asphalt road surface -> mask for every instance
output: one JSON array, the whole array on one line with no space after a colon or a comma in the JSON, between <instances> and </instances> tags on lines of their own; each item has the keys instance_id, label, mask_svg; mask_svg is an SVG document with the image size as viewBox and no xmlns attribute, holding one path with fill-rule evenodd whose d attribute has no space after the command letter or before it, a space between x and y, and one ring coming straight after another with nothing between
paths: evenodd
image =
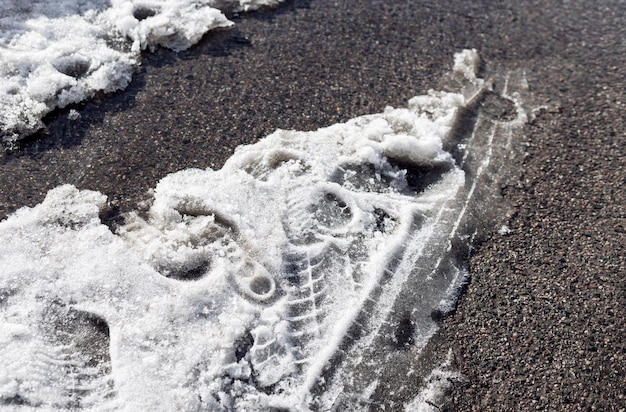
<instances>
[{"instance_id":1,"label":"asphalt road surface","mask_svg":"<svg viewBox=\"0 0 626 412\"><path fill-rule=\"evenodd\" d=\"M81 113L80 119L70 120L65 109L47 117L48 129L25 141L18 152L0 156L0 219L22 206L40 203L48 190L64 182L107 194L119 213L134 208L165 174L188 167L220 167L237 145L253 142L278 128L310 130L367 113L380 112L386 105L403 106L410 97L435 87L451 66L451 55L464 48L477 48L489 71L521 70L526 73L535 111L525 130L526 156L516 183L502 188L503 199L512 207L499 223L511 229L506 235L488 226L470 261L471 281L454 314L443 320L437 342L451 348L464 379L455 382L444 410L625 410L626 400L626 107L626 1L521 1L497 3L485 1L359 1L303 0L286 2L278 8L237 17L234 29L207 35L199 45L179 54L163 50L146 56L129 89L73 107Z\"/></svg>"}]
</instances>

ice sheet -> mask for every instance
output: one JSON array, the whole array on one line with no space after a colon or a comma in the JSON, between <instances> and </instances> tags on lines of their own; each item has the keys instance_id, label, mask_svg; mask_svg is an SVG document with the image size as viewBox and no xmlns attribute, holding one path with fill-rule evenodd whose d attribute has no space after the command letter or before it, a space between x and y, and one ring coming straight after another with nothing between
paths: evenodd
<instances>
[{"instance_id":1,"label":"ice sheet","mask_svg":"<svg viewBox=\"0 0 626 412\"><path fill-rule=\"evenodd\" d=\"M473 136L460 142L456 127L467 106L486 90L483 81L458 57L454 72L465 86L458 93L434 91L411 99L407 108L388 108L382 113L365 116L313 132L277 131L254 145L240 147L221 170L188 169L163 178L154 190L154 201L148 214L130 213L123 226L111 231L98 217L107 208L104 195L66 185L50 191L42 204L18 211L0 224L0 365L0 404L9 410L35 407L60 410L268 410L271 406L291 410L317 410L358 400L367 403L376 397L387 368L396 361L413 368L420 351L436 328L430 312L447 308L454 299L465 273L459 258L474 227L466 219L482 171L488 166L499 122L489 122L487 139ZM456 151L483 141L488 146L461 158ZM476 51L465 51L466 61L477 60Z\"/></svg>"},{"instance_id":2,"label":"ice sheet","mask_svg":"<svg viewBox=\"0 0 626 412\"><path fill-rule=\"evenodd\" d=\"M53 109L82 101L98 91L109 92L125 88L130 81L134 67L138 64L141 50L161 45L178 51L185 49L197 42L207 31L232 24L221 11L247 11L266 5L275 5L281 0L34 0L0 0L0 140L7 146L24 136L33 133L42 126L41 119Z\"/></svg>"}]
</instances>

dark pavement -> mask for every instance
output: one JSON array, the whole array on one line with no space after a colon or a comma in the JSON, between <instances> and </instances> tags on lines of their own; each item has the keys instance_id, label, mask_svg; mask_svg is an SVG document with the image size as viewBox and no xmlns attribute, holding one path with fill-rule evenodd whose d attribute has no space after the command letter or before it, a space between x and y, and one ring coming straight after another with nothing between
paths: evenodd
<instances>
[{"instance_id":1,"label":"dark pavement","mask_svg":"<svg viewBox=\"0 0 626 412\"><path fill-rule=\"evenodd\" d=\"M454 315L444 320L439 340L453 348L458 366L468 381L454 385L449 410L624 410L626 403L626 168L626 3L622 1L524 1L496 3L485 1L288 1L278 9L242 15L234 29L208 35L196 48L177 54L165 50L146 56L131 86L124 92L103 96L75 108L83 115L73 122L64 110L48 118L48 130L24 143L20 151L0 158L0 219L20 206L40 203L48 190L64 182L106 193L121 212L134 208L163 175L188 167L220 167L237 145L253 142L278 128L309 130L368 113L379 112L387 105L404 106L409 98L436 86L450 66L453 53L464 48L477 48L489 71L525 70L536 111L525 131L528 153L520 172L519 183L503 188L504 200L514 208L502 221L512 232L501 236L490 227L471 260L471 282Z\"/></svg>"}]
</instances>

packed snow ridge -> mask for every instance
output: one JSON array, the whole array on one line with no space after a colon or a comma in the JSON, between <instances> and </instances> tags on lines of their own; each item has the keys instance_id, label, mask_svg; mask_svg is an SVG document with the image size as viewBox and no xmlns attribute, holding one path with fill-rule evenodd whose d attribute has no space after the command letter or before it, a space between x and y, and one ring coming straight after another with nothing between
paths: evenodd
<instances>
[{"instance_id":1,"label":"packed snow ridge","mask_svg":"<svg viewBox=\"0 0 626 412\"><path fill-rule=\"evenodd\" d=\"M282 0L64 0L0 0L0 141L6 146L12 145L20 138L33 133L42 127L42 118L51 111L86 99L98 91L110 92L125 88L130 82L133 69L138 64L141 50L162 46L178 51L186 49L197 42L207 31L232 25L223 12L246 11L277 4Z\"/></svg>"},{"instance_id":2,"label":"packed snow ridge","mask_svg":"<svg viewBox=\"0 0 626 412\"><path fill-rule=\"evenodd\" d=\"M7 410L41 410L262 411L273 408L298 411L350 407L365 411L373 403L400 411L403 402L418 409L431 395L447 373L425 370L419 353L436 329L432 310L448 311L466 274L462 258L473 228L468 216L481 213L476 205L477 184L491 164L498 136L520 121L476 120L476 133L459 137L455 125L486 89L483 80L476 77L477 53L469 50L456 55L453 75L464 85L459 93L433 91L410 100L407 108L388 108L382 113L364 116L312 132L277 131L254 145L240 147L221 170L188 169L167 176L155 187L153 204L147 214L130 213L122 226L112 231L99 218L106 209L106 195L65 185L50 191L41 205L21 209L0 224L0 405ZM398 397L386 390L386 377L410 376L394 390Z\"/></svg>"}]
</instances>

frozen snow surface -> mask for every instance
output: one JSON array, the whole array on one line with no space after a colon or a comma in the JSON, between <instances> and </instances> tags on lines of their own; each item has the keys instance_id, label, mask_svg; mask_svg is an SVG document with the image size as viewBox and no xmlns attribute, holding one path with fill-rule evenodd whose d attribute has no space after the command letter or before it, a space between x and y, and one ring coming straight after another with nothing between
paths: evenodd
<instances>
[{"instance_id":1,"label":"frozen snow surface","mask_svg":"<svg viewBox=\"0 0 626 412\"><path fill-rule=\"evenodd\" d=\"M247 11L266 5L275 5L282 0L0 0L0 141L8 145L42 127L41 118L51 111L84 100L98 91L109 92L125 88L130 81L134 67L138 64L141 50L159 45L179 51L189 47L198 41L207 31L232 24L221 11Z\"/></svg>"},{"instance_id":2,"label":"frozen snow surface","mask_svg":"<svg viewBox=\"0 0 626 412\"><path fill-rule=\"evenodd\" d=\"M372 405L393 410L431 408L451 373L437 369L446 359L429 362L422 354L437 327L433 318L452 309L466 272L464 267L471 240L495 179L496 159L508 156L524 116L519 95L509 91L514 79L504 78L498 90L476 76L477 53L469 50L456 55L453 77L457 92L434 92L411 99L407 108L394 108L311 132L279 130L254 145L240 147L221 170L186 170L166 176L157 186L149 213L130 213L121 227L110 229L99 218L108 208L105 195L65 185L50 191L42 204L21 209L0 224L0 406L5 410L243 411L288 410L366 410ZM493 117L481 114L488 105L499 107L487 113L506 113ZM139 23L129 13L128 28Z\"/></svg>"}]
</instances>

